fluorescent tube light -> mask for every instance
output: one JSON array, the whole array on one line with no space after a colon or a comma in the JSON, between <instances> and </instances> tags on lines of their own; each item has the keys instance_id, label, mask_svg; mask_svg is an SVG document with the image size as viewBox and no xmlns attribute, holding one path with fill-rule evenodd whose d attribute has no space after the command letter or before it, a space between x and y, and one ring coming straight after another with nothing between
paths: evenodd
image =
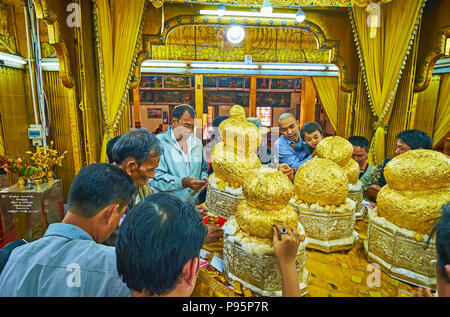
<instances>
[{"instance_id":1,"label":"fluorescent tube light","mask_svg":"<svg viewBox=\"0 0 450 317\"><path fill-rule=\"evenodd\" d=\"M326 70L327 68L326 66L312 65L286 65L268 64L265 64L261 65L262 70L263 69L281 69L286 70L290 69L295 70Z\"/></svg>"},{"instance_id":2,"label":"fluorescent tube light","mask_svg":"<svg viewBox=\"0 0 450 317\"><path fill-rule=\"evenodd\" d=\"M155 61L147 60L142 63L142 67L180 67L182 68L187 67L187 63L181 62L162 61Z\"/></svg>"},{"instance_id":3,"label":"fluorescent tube light","mask_svg":"<svg viewBox=\"0 0 450 317\"><path fill-rule=\"evenodd\" d=\"M256 65L246 64L223 63L192 63L190 66L193 68L225 68L244 69L256 69L260 66Z\"/></svg>"},{"instance_id":4,"label":"fluorescent tube light","mask_svg":"<svg viewBox=\"0 0 450 317\"><path fill-rule=\"evenodd\" d=\"M223 13L223 16L232 16L255 17L259 17L263 18L266 17L279 18L294 19L296 18L296 14L288 13L275 13L265 14L260 12L238 11L228 11L228 10ZM218 11L216 10L201 10L198 12L202 15L219 15Z\"/></svg>"},{"instance_id":5,"label":"fluorescent tube light","mask_svg":"<svg viewBox=\"0 0 450 317\"><path fill-rule=\"evenodd\" d=\"M27 64L27 61L22 58L21 56L13 55L5 53L0 53L0 60L1 60L12 63L24 65Z\"/></svg>"}]
</instances>

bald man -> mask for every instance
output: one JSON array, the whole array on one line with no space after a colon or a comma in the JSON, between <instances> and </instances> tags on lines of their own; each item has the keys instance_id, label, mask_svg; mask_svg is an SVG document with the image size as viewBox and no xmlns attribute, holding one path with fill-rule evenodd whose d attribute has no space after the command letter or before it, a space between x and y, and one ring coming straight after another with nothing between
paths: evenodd
<instances>
[{"instance_id":1,"label":"bald man","mask_svg":"<svg viewBox=\"0 0 450 317\"><path fill-rule=\"evenodd\" d=\"M279 129L281 136L275 141L274 146L275 154L281 165L291 167L295 173L299 166L311 158L311 155L307 155L307 153L303 151L296 151L295 146L301 143L305 143L300 136L300 125L298 119L297 121L292 113L284 113L278 118ZM281 170L287 174L283 168Z\"/></svg>"}]
</instances>

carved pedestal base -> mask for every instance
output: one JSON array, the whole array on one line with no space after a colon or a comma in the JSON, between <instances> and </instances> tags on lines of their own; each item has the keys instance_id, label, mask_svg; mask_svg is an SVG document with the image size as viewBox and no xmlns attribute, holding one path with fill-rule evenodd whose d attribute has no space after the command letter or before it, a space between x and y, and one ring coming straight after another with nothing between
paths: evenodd
<instances>
[{"instance_id":1,"label":"carved pedestal base","mask_svg":"<svg viewBox=\"0 0 450 317\"><path fill-rule=\"evenodd\" d=\"M208 209L210 213L217 215L226 219L228 219L236 213L237 205L245 198L242 196L238 196L222 191L209 187L208 187L206 196L206 200L205 204Z\"/></svg>"},{"instance_id":2,"label":"carved pedestal base","mask_svg":"<svg viewBox=\"0 0 450 317\"><path fill-rule=\"evenodd\" d=\"M417 241L416 233L406 229L396 226L384 218L378 216L377 209L368 210L369 216L368 239L364 242L365 251L369 261L377 262L381 267L379 268L386 272L390 276L406 282L435 289L436 287L436 275L435 271L436 259L435 238L431 239L429 245L425 248L429 236L423 235L421 241Z\"/></svg>"},{"instance_id":3,"label":"carved pedestal base","mask_svg":"<svg viewBox=\"0 0 450 317\"><path fill-rule=\"evenodd\" d=\"M321 211L302 207L291 200L291 204L299 215L299 221L303 226L309 241L307 248L316 249L327 253L339 251L348 250L352 248L358 236L354 229L356 219L354 210L350 210L343 212L331 214Z\"/></svg>"},{"instance_id":4,"label":"carved pedestal base","mask_svg":"<svg viewBox=\"0 0 450 317\"><path fill-rule=\"evenodd\" d=\"M224 263L224 271L227 282L238 281L244 286L250 289L255 293L262 296L282 296L282 281L278 261L273 252L268 252L261 254L257 254L257 252L251 252L252 248L246 248L238 241L231 236L225 234L223 247ZM297 255L296 268L297 268L298 280L302 296L307 294L309 282L309 272L305 269L307 239L300 244Z\"/></svg>"}]
</instances>

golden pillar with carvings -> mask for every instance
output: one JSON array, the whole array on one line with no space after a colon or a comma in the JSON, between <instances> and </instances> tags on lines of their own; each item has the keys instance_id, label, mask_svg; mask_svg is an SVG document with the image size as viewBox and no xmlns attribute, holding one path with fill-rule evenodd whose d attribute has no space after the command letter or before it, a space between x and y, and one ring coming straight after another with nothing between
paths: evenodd
<instances>
[{"instance_id":1,"label":"golden pillar with carvings","mask_svg":"<svg viewBox=\"0 0 450 317\"><path fill-rule=\"evenodd\" d=\"M197 131L201 131L196 136L202 139L203 123L203 75L201 74L196 74L195 77L195 99L196 123L196 127Z\"/></svg>"},{"instance_id":2,"label":"golden pillar with carvings","mask_svg":"<svg viewBox=\"0 0 450 317\"><path fill-rule=\"evenodd\" d=\"M138 87L133 90L133 103L134 123L134 127L137 128L141 128L141 115L140 102L140 98L139 87Z\"/></svg>"},{"instance_id":3,"label":"golden pillar with carvings","mask_svg":"<svg viewBox=\"0 0 450 317\"><path fill-rule=\"evenodd\" d=\"M302 126L308 122L315 121L315 109L316 91L311 77L303 77L302 80L301 109L300 107L300 126Z\"/></svg>"},{"instance_id":4,"label":"golden pillar with carvings","mask_svg":"<svg viewBox=\"0 0 450 317\"><path fill-rule=\"evenodd\" d=\"M257 83L257 79L255 75L252 75L250 79L250 87L249 106L249 117L256 117L256 95Z\"/></svg>"}]
</instances>

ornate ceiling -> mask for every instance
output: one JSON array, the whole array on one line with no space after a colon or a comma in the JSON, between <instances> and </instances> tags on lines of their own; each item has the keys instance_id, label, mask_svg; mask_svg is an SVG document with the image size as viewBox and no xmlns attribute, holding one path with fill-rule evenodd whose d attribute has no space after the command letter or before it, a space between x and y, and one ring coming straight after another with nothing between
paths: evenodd
<instances>
[{"instance_id":1,"label":"ornate ceiling","mask_svg":"<svg viewBox=\"0 0 450 317\"><path fill-rule=\"evenodd\" d=\"M364 7L372 3L387 3L393 0L270 0L271 4L275 6L285 7L296 6L313 6L330 7L328 6L339 7L360 6ZM188 4L192 3L211 4L218 4L218 3L238 5L261 5L263 2L263 0L151 0L151 1L155 7L159 7L163 4L181 3Z\"/></svg>"}]
</instances>

